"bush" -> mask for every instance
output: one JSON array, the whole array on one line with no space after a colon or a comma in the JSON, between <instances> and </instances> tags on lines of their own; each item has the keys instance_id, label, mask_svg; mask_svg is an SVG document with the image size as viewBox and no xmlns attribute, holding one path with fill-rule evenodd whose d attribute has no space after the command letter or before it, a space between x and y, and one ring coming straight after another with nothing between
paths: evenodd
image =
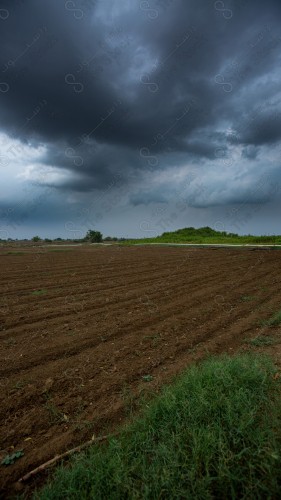
<instances>
[{"instance_id":1,"label":"bush","mask_svg":"<svg viewBox=\"0 0 281 500\"><path fill-rule=\"evenodd\" d=\"M88 230L87 234L86 235L85 240L94 243L98 243L102 242L102 233L98 231L92 230Z\"/></svg>"}]
</instances>

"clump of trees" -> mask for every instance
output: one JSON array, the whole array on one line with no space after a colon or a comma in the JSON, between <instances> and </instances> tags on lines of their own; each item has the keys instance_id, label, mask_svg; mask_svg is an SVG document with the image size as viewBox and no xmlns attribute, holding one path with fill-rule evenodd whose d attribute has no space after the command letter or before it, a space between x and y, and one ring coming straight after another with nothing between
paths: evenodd
<instances>
[{"instance_id":1,"label":"clump of trees","mask_svg":"<svg viewBox=\"0 0 281 500\"><path fill-rule=\"evenodd\" d=\"M84 241L86 242L97 243L101 243L103 240L103 236L101 232L96 230L90 230L92 229L88 230L85 237L81 239L75 240L67 240L60 237L55 238L52 240L48 238L46 238L43 240L37 235L32 238L31 241L36 242L45 241L46 243L50 243L53 241L57 242L70 241L74 241L79 243ZM117 238L113 238L113 240L117 240Z\"/></svg>"}]
</instances>

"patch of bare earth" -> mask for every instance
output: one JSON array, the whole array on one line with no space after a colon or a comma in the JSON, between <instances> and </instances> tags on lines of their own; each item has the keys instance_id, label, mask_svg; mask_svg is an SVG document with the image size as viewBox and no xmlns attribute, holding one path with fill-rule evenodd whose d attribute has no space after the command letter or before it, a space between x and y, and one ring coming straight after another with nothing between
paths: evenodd
<instances>
[{"instance_id":1,"label":"patch of bare earth","mask_svg":"<svg viewBox=\"0 0 281 500\"><path fill-rule=\"evenodd\" d=\"M165 247L81 247L53 253L47 248L22 249L22 254L9 254L6 248L0 249L0 270L1 290L0 313L0 349L1 353L0 382L0 459L14 450L23 450L24 455L12 465L0 466L1 490L3 495L12 494L15 482L28 471L70 448L106 431L114 429L124 421L141 394L158 389L193 362L202 359L208 354L253 349L271 353L281 367L281 339L279 327L263 327L259 322L281 309L280 302L281 281L279 277L281 258L281 252L269 250L231 249L209 249ZM246 341L261 335L274 337L275 344L257 348ZM27 482L26 490L30 493L36 481ZM145 382L144 375L152 375L152 381Z\"/></svg>"}]
</instances>

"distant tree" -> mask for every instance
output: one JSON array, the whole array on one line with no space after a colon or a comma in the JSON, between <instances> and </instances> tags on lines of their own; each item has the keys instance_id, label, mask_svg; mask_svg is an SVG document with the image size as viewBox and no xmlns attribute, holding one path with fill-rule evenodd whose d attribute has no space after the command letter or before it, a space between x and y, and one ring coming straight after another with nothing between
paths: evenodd
<instances>
[{"instance_id":1,"label":"distant tree","mask_svg":"<svg viewBox=\"0 0 281 500\"><path fill-rule=\"evenodd\" d=\"M88 230L85 239L87 241L89 241L93 243L98 243L102 242L103 237L101 232L93 230Z\"/></svg>"},{"instance_id":2,"label":"distant tree","mask_svg":"<svg viewBox=\"0 0 281 500\"><path fill-rule=\"evenodd\" d=\"M119 238L115 237L108 236L104 238L103 241L118 241L118 239Z\"/></svg>"},{"instance_id":3,"label":"distant tree","mask_svg":"<svg viewBox=\"0 0 281 500\"><path fill-rule=\"evenodd\" d=\"M38 236L34 236L32 239L33 242L36 242L41 241L41 238Z\"/></svg>"},{"instance_id":4,"label":"distant tree","mask_svg":"<svg viewBox=\"0 0 281 500\"><path fill-rule=\"evenodd\" d=\"M51 239L47 238L46 237L44 241L47 243L51 243L53 241Z\"/></svg>"}]
</instances>

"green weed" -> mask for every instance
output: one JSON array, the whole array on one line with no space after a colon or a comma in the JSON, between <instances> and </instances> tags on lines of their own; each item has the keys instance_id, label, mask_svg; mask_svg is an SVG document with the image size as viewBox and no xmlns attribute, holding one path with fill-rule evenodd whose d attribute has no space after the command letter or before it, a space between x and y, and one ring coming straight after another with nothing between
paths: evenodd
<instances>
[{"instance_id":1,"label":"green weed","mask_svg":"<svg viewBox=\"0 0 281 500\"><path fill-rule=\"evenodd\" d=\"M32 292L31 293L31 294L36 296L41 295L43 295L47 293L47 290L43 289L38 289L40 290L35 290Z\"/></svg>"},{"instance_id":2,"label":"green weed","mask_svg":"<svg viewBox=\"0 0 281 500\"><path fill-rule=\"evenodd\" d=\"M48 411L51 424L61 423L66 421L65 415L62 411L58 409L52 401L48 400L47 401L44 406L46 407L44 408Z\"/></svg>"},{"instance_id":3,"label":"green weed","mask_svg":"<svg viewBox=\"0 0 281 500\"><path fill-rule=\"evenodd\" d=\"M6 455L2 461L1 460L1 465L3 465L7 466L13 464L14 464L15 461L24 455L23 450L19 450L11 454Z\"/></svg>"},{"instance_id":4,"label":"green weed","mask_svg":"<svg viewBox=\"0 0 281 500\"><path fill-rule=\"evenodd\" d=\"M267 320L263 320L262 323L263 326L277 326L281 324L281 310L276 313L270 318Z\"/></svg>"},{"instance_id":5,"label":"green weed","mask_svg":"<svg viewBox=\"0 0 281 500\"><path fill-rule=\"evenodd\" d=\"M16 341L14 338L10 337L10 338L3 340L3 342L6 346L10 347L16 345L17 342Z\"/></svg>"},{"instance_id":6,"label":"green weed","mask_svg":"<svg viewBox=\"0 0 281 500\"><path fill-rule=\"evenodd\" d=\"M248 302L256 299L256 296L246 295L242 295L241 297L241 301L246 302Z\"/></svg>"},{"instance_id":7,"label":"green weed","mask_svg":"<svg viewBox=\"0 0 281 500\"><path fill-rule=\"evenodd\" d=\"M144 336L144 340L148 339L151 340L151 345L152 347L157 346L162 339L161 340L161 336L160 334L156 334L154 335L148 335Z\"/></svg>"},{"instance_id":8,"label":"green weed","mask_svg":"<svg viewBox=\"0 0 281 500\"><path fill-rule=\"evenodd\" d=\"M20 390L21 389L26 385L25 382L21 381L19 381L15 383L12 387L12 389Z\"/></svg>"}]
</instances>

